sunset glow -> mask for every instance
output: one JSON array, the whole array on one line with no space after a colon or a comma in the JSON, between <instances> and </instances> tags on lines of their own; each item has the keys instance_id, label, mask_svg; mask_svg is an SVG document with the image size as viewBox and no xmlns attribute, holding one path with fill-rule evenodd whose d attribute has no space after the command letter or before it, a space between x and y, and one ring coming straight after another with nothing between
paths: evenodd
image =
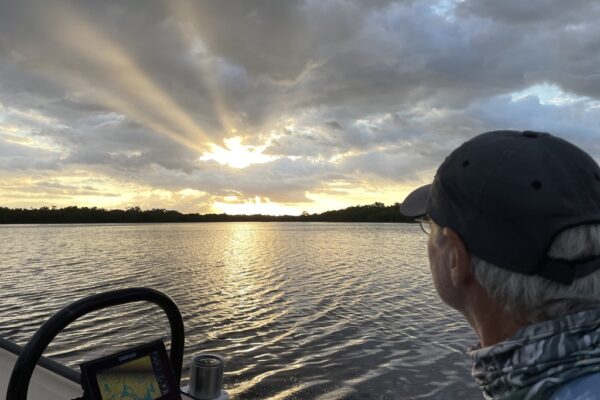
<instances>
[{"instance_id":1,"label":"sunset glow","mask_svg":"<svg viewBox=\"0 0 600 400\"><path fill-rule=\"evenodd\" d=\"M109 208L161 208L200 213L283 214L314 213L356 205L400 202L408 191L432 179L438 166L453 148L481 132L498 129L538 130L550 132L573 142L600 160L597 128L600 123L600 95L596 68L600 56L589 51L595 32L594 10L582 6L579 19L548 15L534 8L518 23L506 17L503 2L475 9L469 1L397 2L342 2L334 12L328 2L281 2L276 8L260 2L199 2L187 1L100 4L89 0L40 2L0 2L0 207L95 206ZM552 30L539 30L539 23L552 25ZM504 60L490 68L491 60Z\"/></svg>"},{"instance_id":2,"label":"sunset glow","mask_svg":"<svg viewBox=\"0 0 600 400\"><path fill-rule=\"evenodd\" d=\"M269 199L257 197L256 198L247 200L240 203L238 202L216 202L213 207L215 213L225 213L233 215L252 215L256 214L271 215L298 215L303 211L299 211L298 206L288 206L271 202Z\"/></svg>"}]
</instances>

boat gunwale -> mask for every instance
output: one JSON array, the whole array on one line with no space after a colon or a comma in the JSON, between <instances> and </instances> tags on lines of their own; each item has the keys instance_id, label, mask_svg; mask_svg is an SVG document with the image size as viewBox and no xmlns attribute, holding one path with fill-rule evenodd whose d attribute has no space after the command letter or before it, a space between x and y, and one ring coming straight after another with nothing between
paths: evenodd
<instances>
[{"instance_id":1,"label":"boat gunwale","mask_svg":"<svg viewBox=\"0 0 600 400\"><path fill-rule=\"evenodd\" d=\"M80 373L56 361L44 356L41 356L37 364L42 367L62 377L80 385L81 383L81 377ZM0 337L0 348L19 356L23 350L23 347L4 338Z\"/></svg>"}]
</instances>

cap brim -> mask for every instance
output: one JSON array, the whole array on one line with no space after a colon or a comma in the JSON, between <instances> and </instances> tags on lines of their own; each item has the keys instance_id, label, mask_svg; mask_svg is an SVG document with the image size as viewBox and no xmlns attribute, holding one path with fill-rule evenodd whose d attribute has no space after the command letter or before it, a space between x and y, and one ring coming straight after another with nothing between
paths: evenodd
<instances>
[{"instance_id":1,"label":"cap brim","mask_svg":"<svg viewBox=\"0 0 600 400\"><path fill-rule=\"evenodd\" d=\"M408 196L400 206L400 212L404 215L410 217L418 217L426 215L426 208L432 184L428 184L417 189L412 192Z\"/></svg>"}]
</instances>

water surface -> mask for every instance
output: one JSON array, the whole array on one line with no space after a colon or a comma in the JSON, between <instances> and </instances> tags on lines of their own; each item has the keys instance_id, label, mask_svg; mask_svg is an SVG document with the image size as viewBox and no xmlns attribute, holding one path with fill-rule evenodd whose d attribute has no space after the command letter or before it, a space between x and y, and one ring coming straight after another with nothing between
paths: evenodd
<instances>
[{"instance_id":1,"label":"water surface","mask_svg":"<svg viewBox=\"0 0 600 400\"><path fill-rule=\"evenodd\" d=\"M432 286L426 256L426 236L413 224L260 223L211 223L207 224L60 225L0 225L0 335L23 345L45 320L64 305L83 296L118 288L146 285L168 293L180 307L186 327L186 351L183 376L187 376L189 356L200 351L218 352L227 359L225 385L233 400L252 399L482 399L471 377L465 349L477 340L457 312L440 303ZM82 361L119 350L123 344L133 345L169 335L167 321L160 310L143 302L89 315L59 335L44 354L75 368Z\"/></svg>"}]
</instances>

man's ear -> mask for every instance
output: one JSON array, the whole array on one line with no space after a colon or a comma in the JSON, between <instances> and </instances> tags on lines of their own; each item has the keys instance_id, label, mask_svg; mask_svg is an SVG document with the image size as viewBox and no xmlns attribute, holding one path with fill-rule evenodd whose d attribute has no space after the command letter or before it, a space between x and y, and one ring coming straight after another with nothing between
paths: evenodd
<instances>
[{"instance_id":1,"label":"man's ear","mask_svg":"<svg viewBox=\"0 0 600 400\"><path fill-rule=\"evenodd\" d=\"M470 281L473 277L473 273L471 267L470 256L463 241L459 235L450 228L444 226L442 234L447 239L450 255L450 277L453 284L456 287L462 286Z\"/></svg>"}]
</instances>

